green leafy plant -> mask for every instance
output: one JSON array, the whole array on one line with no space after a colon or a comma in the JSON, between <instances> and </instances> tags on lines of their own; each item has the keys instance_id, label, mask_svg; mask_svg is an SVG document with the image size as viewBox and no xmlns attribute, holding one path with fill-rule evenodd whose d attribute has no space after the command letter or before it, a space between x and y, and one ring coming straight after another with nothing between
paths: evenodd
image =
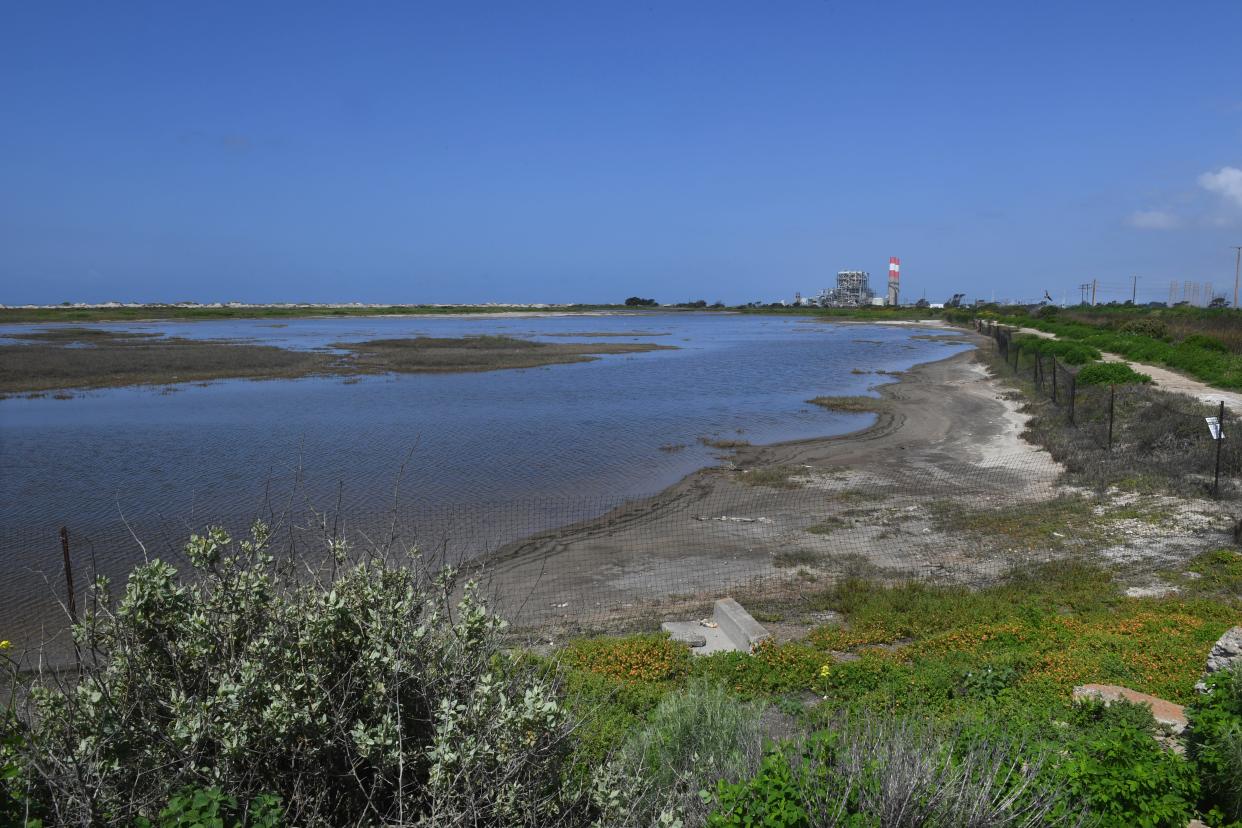
<instances>
[{"instance_id":1,"label":"green leafy plant","mask_svg":"<svg viewBox=\"0 0 1242 828\"><path fill-rule=\"evenodd\" d=\"M711 828L749 828L754 825L769 828L801 828L810 824L806 808L805 781L797 777L790 760L783 751L775 750L765 755L758 773L749 780L733 783L719 780L714 792L715 809L708 817L707 825Z\"/></svg>"},{"instance_id":2,"label":"green leafy plant","mask_svg":"<svg viewBox=\"0 0 1242 828\"><path fill-rule=\"evenodd\" d=\"M279 797L269 794L259 794L244 808L239 807L236 799L215 787L209 788L187 788L175 794L154 821L141 817L135 820L135 828L277 828L283 824Z\"/></svg>"},{"instance_id":3,"label":"green leafy plant","mask_svg":"<svg viewBox=\"0 0 1242 828\"><path fill-rule=\"evenodd\" d=\"M1154 723L1148 709L1139 705L1087 703L1081 706L1075 717L1076 723L1088 729L1085 737L1071 743L1069 757L1057 767L1056 774L1074 796L1087 804L1097 823L1105 828L1182 828L1193 814L1199 791L1199 783L1193 768L1184 758L1163 749L1152 737Z\"/></svg>"},{"instance_id":4,"label":"green leafy plant","mask_svg":"<svg viewBox=\"0 0 1242 828\"><path fill-rule=\"evenodd\" d=\"M1203 809L1214 812L1217 822L1242 822L1242 669L1237 668L1213 675L1208 681L1208 692L1199 697L1187 710L1189 722L1188 754L1198 770L1203 783Z\"/></svg>"}]
</instances>

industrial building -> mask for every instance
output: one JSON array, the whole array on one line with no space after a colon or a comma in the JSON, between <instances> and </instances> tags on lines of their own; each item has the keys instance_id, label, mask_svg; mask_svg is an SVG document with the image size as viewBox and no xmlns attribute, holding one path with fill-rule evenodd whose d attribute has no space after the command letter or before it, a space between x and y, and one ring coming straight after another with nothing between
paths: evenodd
<instances>
[{"instance_id":1,"label":"industrial building","mask_svg":"<svg viewBox=\"0 0 1242 828\"><path fill-rule=\"evenodd\" d=\"M838 271L835 287L822 289L815 297L805 297L799 293L795 295L793 306L846 307L857 307L869 305L888 306L897 306L899 302L900 259L896 257L889 258L887 289L885 295L877 296L870 286L870 275L867 271L853 270Z\"/></svg>"},{"instance_id":2,"label":"industrial building","mask_svg":"<svg viewBox=\"0 0 1242 828\"><path fill-rule=\"evenodd\" d=\"M840 271L837 275L837 282L834 288L824 289L814 300L817 305L824 307L855 307L871 304L875 296L869 285L869 273L864 271Z\"/></svg>"}]
</instances>

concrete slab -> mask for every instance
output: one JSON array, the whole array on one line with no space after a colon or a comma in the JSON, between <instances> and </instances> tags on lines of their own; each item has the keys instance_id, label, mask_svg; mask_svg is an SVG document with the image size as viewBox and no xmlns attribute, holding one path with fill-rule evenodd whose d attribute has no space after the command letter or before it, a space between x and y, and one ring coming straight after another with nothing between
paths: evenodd
<instances>
[{"instance_id":1,"label":"concrete slab","mask_svg":"<svg viewBox=\"0 0 1242 828\"><path fill-rule=\"evenodd\" d=\"M719 626L713 627L704 626L700 621L685 621L683 622L665 622L661 624L662 630L668 632L672 640L688 644L695 655L708 655L720 652L733 652L738 650L734 643Z\"/></svg>"},{"instance_id":2,"label":"concrete slab","mask_svg":"<svg viewBox=\"0 0 1242 828\"><path fill-rule=\"evenodd\" d=\"M755 646L769 638L771 634L751 616L738 602L731 598L722 598L715 603L713 617L715 621L733 643L737 651L752 652Z\"/></svg>"}]
</instances>

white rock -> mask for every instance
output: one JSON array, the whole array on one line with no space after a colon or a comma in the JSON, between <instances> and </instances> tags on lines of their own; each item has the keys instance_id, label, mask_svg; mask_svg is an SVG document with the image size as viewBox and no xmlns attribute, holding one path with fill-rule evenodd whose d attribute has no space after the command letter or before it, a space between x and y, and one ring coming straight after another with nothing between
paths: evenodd
<instances>
[{"instance_id":1,"label":"white rock","mask_svg":"<svg viewBox=\"0 0 1242 828\"><path fill-rule=\"evenodd\" d=\"M1213 646L1209 654L1206 665L1206 674L1210 675L1223 670L1227 670L1242 661L1242 626L1235 626L1224 633Z\"/></svg>"}]
</instances>

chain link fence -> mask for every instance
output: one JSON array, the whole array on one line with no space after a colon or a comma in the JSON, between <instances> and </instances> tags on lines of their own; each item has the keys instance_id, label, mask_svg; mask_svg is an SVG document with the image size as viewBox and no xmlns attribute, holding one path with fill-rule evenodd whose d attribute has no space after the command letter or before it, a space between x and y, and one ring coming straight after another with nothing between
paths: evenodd
<instances>
[{"instance_id":1,"label":"chain link fence","mask_svg":"<svg viewBox=\"0 0 1242 828\"><path fill-rule=\"evenodd\" d=\"M1144 384L1100 385L1079 383L1077 368L1016 342L1018 330L978 319L977 329L994 340L996 358L1063 412L1064 417L1080 438L1073 458L1058 457L1073 469L1088 463L1134 466L1135 474L1154 467L1162 477L1179 479L1197 488L1208 487L1213 494L1222 495L1222 488L1242 471L1242 443L1217 438L1212 423L1220 423L1226 431L1235 414L1223 403L1204 403L1185 395L1168 393ZM1093 449L1109 453L1113 458L1100 457Z\"/></svg>"},{"instance_id":2,"label":"chain link fence","mask_svg":"<svg viewBox=\"0 0 1242 828\"><path fill-rule=\"evenodd\" d=\"M518 628L581 630L653 623L664 617L689 617L720 595L769 596L817 588L849 578L977 586L995 582L1013 570L1063 560L1090 560L1141 577L1232 541L1232 499L1124 492L1079 485L1048 454L1030 454L882 469L786 467L749 470L723 467L709 471L712 486L683 485L654 497L634 499L532 499L437 509L409 505L383 512L339 514L310 510L214 521L240 538L256 517L273 526L272 552L308 568L330 564L329 547L337 538L346 541L353 555L395 556L416 548L432 566L457 565L481 580L497 609ZM67 593L59 527L0 531L0 559L12 562L0 602L0 629L13 640L40 641L64 626ZM68 528L69 558L79 610L96 575L110 578L117 593L134 564L157 558L189 571L182 549L191 533L203 533L208 526L151 516L107 525Z\"/></svg>"}]
</instances>

